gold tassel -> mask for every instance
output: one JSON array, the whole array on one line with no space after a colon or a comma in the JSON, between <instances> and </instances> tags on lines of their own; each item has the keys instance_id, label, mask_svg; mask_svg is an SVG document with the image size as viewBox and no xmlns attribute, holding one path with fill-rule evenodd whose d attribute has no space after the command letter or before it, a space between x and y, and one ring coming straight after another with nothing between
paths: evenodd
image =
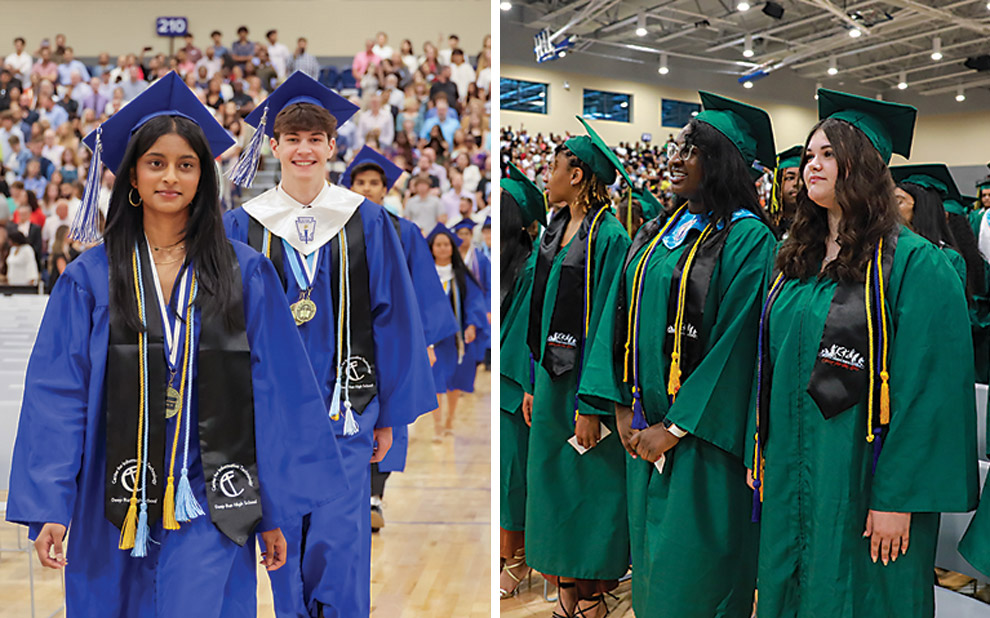
<instances>
[{"instance_id":1,"label":"gold tassel","mask_svg":"<svg viewBox=\"0 0 990 618\"><path fill-rule=\"evenodd\" d=\"M167 485L164 496L163 515L163 528L169 530L179 530L180 526L175 516L175 500L174 477L170 475L167 480Z\"/></svg>"},{"instance_id":2,"label":"gold tassel","mask_svg":"<svg viewBox=\"0 0 990 618\"><path fill-rule=\"evenodd\" d=\"M136 497L131 497L129 507L121 530L121 534L118 547L122 550L133 549L135 542L137 519L137 501Z\"/></svg>"},{"instance_id":3,"label":"gold tassel","mask_svg":"<svg viewBox=\"0 0 990 618\"><path fill-rule=\"evenodd\" d=\"M677 353L673 353L668 385L668 393L672 398L675 397L681 386L681 373L679 360L681 356Z\"/></svg>"},{"instance_id":4,"label":"gold tassel","mask_svg":"<svg viewBox=\"0 0 990 618\"><path fill-rule=\"evenodd\" d=\"M881 371L881 381L882 379L880 398L880 422L881 426L890 424L890 403L889 374L885 371Z\"/></svg>"}]
</instances>

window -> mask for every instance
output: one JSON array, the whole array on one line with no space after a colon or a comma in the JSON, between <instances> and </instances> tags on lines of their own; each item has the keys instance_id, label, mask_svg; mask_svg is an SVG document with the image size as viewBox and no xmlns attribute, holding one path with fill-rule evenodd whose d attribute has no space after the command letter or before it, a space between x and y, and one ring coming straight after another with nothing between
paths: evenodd
<instances>
[{"instance_id":1,"label":"window","mask_svg":"<svg viewBox=\"0 0 990 618\"><path fill-rule=\"evenodd\" d=\"M587 118L610 120L620 122L631 122L632 96L627 94L585 89L583 96L583 116Z\"/></svg>"},{"instance_id":2,"label":"window","mask_svg":"<svg viewBox=\"0 0 990 618\"><path fill-rule=\"evenodd\" d=\"M661 108L661 126L666 127L682 128L687 125L690 120L702 110L700 104L670 99L662 99Z\"/></svg>"},{"instance_id":3,"label":"window","mask_svg":"<svg viewBox=\"0 0 990 618\"><path fill-rule=\"evenodd\" d=\"M500 81L500 106L502 110L547 114L547 101L548 85L544 83L531 82L502 77Z\"/></svg>"}]
</instances>

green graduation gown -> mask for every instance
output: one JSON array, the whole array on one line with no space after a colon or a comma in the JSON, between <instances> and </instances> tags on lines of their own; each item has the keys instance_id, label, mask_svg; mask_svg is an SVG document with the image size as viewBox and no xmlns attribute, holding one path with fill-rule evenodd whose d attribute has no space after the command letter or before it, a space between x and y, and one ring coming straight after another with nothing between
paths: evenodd
<instances>
[{"instance_id":1,"label":"green graduation gown","mask_svg":"<svg viewBox=\"0 0 990 618\"><path fill-rule=\"evenodd\" d=\"M965 534L959 544L959 552L971 564L985 575L990 577L990 492L990 476L985 483L979 506ZM990 430L990 415L987 415L987 426ZM990 446L986 455L990 458Z\"/></svg>"},{"instance_id":2,"label":"green graduation gown","mask_svg":"<svg viewBox=\"0 0 990 618\"><path fill-rule=\"evenodd\" d=\"M673 271L684 251L688 251L699 233L692 231L685 242L672 250L659 243L645 273L640 328L640 372L646 420L650 426L661 422L665 417L689 433L667 455L662 474L650 462L626 456L627 490L633 572L632 603L636 616L680 618L749 617L752 610L759 526L751 522L752 493L745 484L744 445L756 351L758 321L767 267L777 243L769 227L754 217L737 220L729 230L719 262L714 267L700 332L704 338L704 357L683 383L673 406L669 406L666 389L670 358L663 350L667 329L669 295ZM605 399L631 405L630 387L622 383L622 367L613 368L612 336L597 338L580 391L587 400ZM639 251L624 274L627 290L631 291L635 268L646 247ZM610 322L628 317L615 315L616 298L612 297L606 305Z\"/></svg>"},{"instance_id":3,"label":"green graduation gown","mask_svg":"<svg viewBox=\"0 0 990 618\"><path fill-rule=\"evenodd\" d=\"M526 341L536 250L518 273L511 295L511 299L506 299L510 304L500 325L500 426L499 430L500 452L500 527L505 530L520 531L525 529L526 471L529 431L521 413L521 405L524 392L532 393L530 353Z\"/></svg>"},{"instance_id":4,"label":"green graduation gown","mask_svg":"<svg viewBox=\"0 0 990 618\"><path fill-rule=\"evenodd\" d=\"M599 407L580 401L580 413L600 415L602 424L614 432L582 456L567 442L574 434L574 402L577 385L575 370L554 381L538 362L535 367L534 405L528 455L526 511L526 551L528 564L541 573L572 578L614 580L624 576L629 564L629 543L626 509L624 450L615 432L614 411L611 406ZM601 220L594 245L592 294L589 330L584 346L589 350L597 337L610 331L612 324L602 321L602 315L631 241L614 215L607 212ZM548 277L542 316L530 316L540 320L541 341L546 341L564 257L574 244L573 239L554 258ZM585 380L589 374L586 353L581 374Z\"/></svg>"},{"instance_id":5,"label":"green graduation gown","mask_svg":"<svg viewBox=\"0 0 990 618\"><path fill-rule=\"evenodd\" d=\"M769 347L772 382L765 464L758 580L760 618L826 617L833 618L920 618L934 616L933 567L940 512L960 512L974 509L978 486L975 440L974 378L966 303L959 277L935 246L905 228L900 234L885 296L893 329L889 350L891 420L875 472L871 474L875 446L867 442L866 400L826 421L807 390L836 284L829 279L790 280L785 283L769 315ZM868 510L912 513L909 552L887 566L870 559L869 540L863 536Z\"/></svg>"}]
</instances>

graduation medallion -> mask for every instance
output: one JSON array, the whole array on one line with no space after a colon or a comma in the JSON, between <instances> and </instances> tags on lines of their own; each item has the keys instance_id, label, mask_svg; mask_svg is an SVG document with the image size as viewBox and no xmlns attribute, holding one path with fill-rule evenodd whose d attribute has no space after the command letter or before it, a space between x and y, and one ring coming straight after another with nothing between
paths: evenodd
<instances>
[{"instance_id":1,"label":"graduation medallion","mask_svg":"<svg viewBox=\"0 0 990 618\"><path fill-rule=\"evenodd\" d=\"M181 406L180 403L180 393L173 387L169 386L166 391L165 414L166 419L174 417L178 413Z\"/></svg>"},{"instance_id":2,"label":"graduation medallion","mask_svg":"<svg viewBox=\"0 0 990 618\"><path fill-rule=\"evenodd\" d=\"M303 298L290 306L291 311L294 317L297 327L313 319L316 315L317 307L315 303L308 298Z\"/></svg>"}]
</instances>

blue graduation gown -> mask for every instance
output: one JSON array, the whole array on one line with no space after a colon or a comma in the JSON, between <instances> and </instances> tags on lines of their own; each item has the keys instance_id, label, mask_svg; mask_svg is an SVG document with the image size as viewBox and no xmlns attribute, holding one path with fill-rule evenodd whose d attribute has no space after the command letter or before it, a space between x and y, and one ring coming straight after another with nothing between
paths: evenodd
<instances>
[{"instance_id":1,"label":"blue graduation gown","mask_svg":"<svg viewBox=\"0 0 990 618\"><path fill-rule=\"evenodd\" d=\"M367 616L370 612L370 460L373 450L373 428L409 425L420 415L437 408L435 393L430 390L429 365L419 310L398 237L385 209L365 199L358 207L363 226L373 324L378 393L356 419L360 428L357 435L343 437L344 414L332 422L350 483L350 490L333 496L333 501L283 529L291 555L303 555L303 561L292 561L270 575L278 617L317 616L317 601L324 605L325 618ZM335 383L336 301L331 288L332 257L327 244L321 249L311 297L318 307L317 317L299 327L313 371L324 397L325 409L329 409ZM224 214L225 229L229 238L247 240L249 215L241 208ZM299 287L288 271L286 297L293 303L299 298Z\"/></svg>"},{"instance_id":2,"label":"blue graduation gown","mask_svg":"<svg viewBox=\"0 0 990 618\"><path fill-rule=\"evenodd\" d=\"M180 531L165 531L159 521L151 530L147 557L136 558L118 548L120 531L104 517L106 364L109 338L108 264L104 246L97 246L73 261L60 277L50 298L28 366L19 426L13 456L7 512L8 521L28 525L33 540L47 521L71 527L66 555L65 584L67 612L69 616L190 618L223 618L256 614L256 560L253 542L240 547L223 535L210 521L199 448L196 367L193 363L189 481L205 515L181 525ZM273 293L281 285L273 266L245 245L234 242L234 249L241 268L247 337L251 350L258 468L264 517L258 531L284 526L345 489L340 456L317 384L310 373L298 369L305 352L284 299ZM166 424L168 440L175 432L175 416ZM299 560L297 553L288 555L287 565Z\"/></svg>"},{"instance_id":3,"label":"blue graduation gown","mask_svg":"<svg viewBox=\"0 0 990 618\"><path fill-rule=\"evenodd\" d=\"M438 277L429 247L418 226L409 220L401 218L398 221L402 248L414 287L422 321L425 340L428 345L434 345L446 337L454 336L457 330L456 320L450 303L444 292ZM379 471L384 472L402 472L405 466L408 449L408 426L398 426L393 428L392 445L386 456L379 464Z\"/></svg>"},{"instance_id":4,"label":"blue graduation gown","mask_svg":"<svg viewBox=\"0 0 990 618\"><path fill-rule=\"evenodd\" d=\"M473 263L470 269L479 282L484 293L485 313L491 313L491 261L480 248L472 248L473 256ZM483 329L479 328L476 340L468 346L475 363L483 362L486 356L486 352L491 346L491 325L486 318ZM474 372L472 370L471 375L473 381Z\"/></svg>"},{"instance_id":5,"label":"blue graduation gown","mask_svg":"<svg viewBox=\"0 0 990 618\"><path fill-rule=\"evenodd\" d=\"M465 354L462 361L458 364L456 338L454 334L435 344L436 362L433 367L433 374L437 393L444 393L450 390L458 390L466 392L473 392L477 358L472 356L470 345L466 346ZM485 294L481 287L470 277L465 277L466 289L463 294L462 333L470 324L475 326L477 337L481 337L488 327L487 314L488 306L485 302ZM447 302L449 307L453 290L452 284L447 291L448 298Z\"/></svg>"}]
</instances>

